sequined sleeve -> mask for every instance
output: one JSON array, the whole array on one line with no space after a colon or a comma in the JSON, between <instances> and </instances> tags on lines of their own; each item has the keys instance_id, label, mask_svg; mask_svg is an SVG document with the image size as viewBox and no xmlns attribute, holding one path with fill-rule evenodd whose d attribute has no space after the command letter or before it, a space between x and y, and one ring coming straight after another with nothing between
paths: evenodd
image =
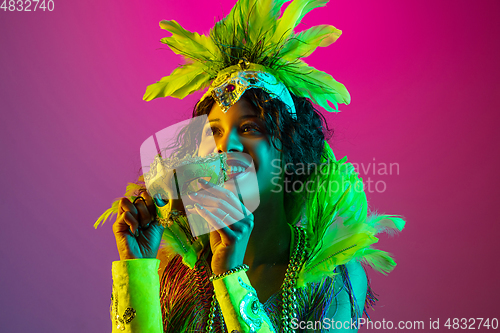
<instances>
[{"instance_id":1,"label":"sequined sleeve","mask_svg":"<svg viewBox=\"0 0 500 333\"><path fill-rule=\"evenodd\" d=\"M112 333L122 332L139 333L137 332L159 333L163 333L162 318L159 297L159 279L158 272L159 260L155 259L136 259L130 260L115 261L112 265L113 287L111 305Z\"/></svg>"},{"instance_id":2,"label":"sequined sleeve","mask_svg":"<svg viewBox=\"0 0 500 333\"><path fill-rule=\"evenodd\" d=\"M217 302L220 307L228 332L247 333L252 333L256 332L265 333L276 333L268 316L258 298L255 289L251 286L246 273L241 271L217 280L213 281L215 294L214 300L212 306L212 311L217 311ZM212 325L212 313L209 319L209 325Z\"/></svg>"}]
</instances>

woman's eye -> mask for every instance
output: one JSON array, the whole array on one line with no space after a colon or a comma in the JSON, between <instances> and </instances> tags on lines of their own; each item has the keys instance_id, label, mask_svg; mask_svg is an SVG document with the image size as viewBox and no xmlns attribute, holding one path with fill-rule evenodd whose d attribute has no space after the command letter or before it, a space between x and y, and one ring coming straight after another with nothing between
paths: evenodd
<instances>
[{"instance_id":1,"label":"woman's eye","mask_svg":"<svg viewBox=\"0 0 500 333\"><path fill-rule=\"evenodd\" d=\"M242 132L246 133L259 132L260 130L258 126L254 125L246 125L242 126Z\"/></svg>"},{"instance_id":2,"label":"woman's eye","mask_svg":"<svg viewBox=\"0 0 500 333\"><path fill-rule=\"evenodd\" d=\"M205 136L212 136L217 133L217 128L213 127L210 127L205 130Z\"/></svg>"}]
</instances>

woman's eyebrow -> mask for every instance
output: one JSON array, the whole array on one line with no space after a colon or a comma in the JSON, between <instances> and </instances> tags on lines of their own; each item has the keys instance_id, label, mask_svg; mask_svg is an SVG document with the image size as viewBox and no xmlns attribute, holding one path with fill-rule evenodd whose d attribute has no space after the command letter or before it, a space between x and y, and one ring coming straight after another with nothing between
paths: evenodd
<instances>
[{"instance_id":1,"label":"woman's eyebrow","mask_svg":"<svg viewBox=\"0 0 500 333\"><path fill-rule=\"evenodd\" d=\"M254 115L244 115L239 118L240 119L256 118L261 119L258 116ZM214 119L208 121L211 123L214 122L218 122L221 120L218 118Z\"/></svg>"}]
</instances>

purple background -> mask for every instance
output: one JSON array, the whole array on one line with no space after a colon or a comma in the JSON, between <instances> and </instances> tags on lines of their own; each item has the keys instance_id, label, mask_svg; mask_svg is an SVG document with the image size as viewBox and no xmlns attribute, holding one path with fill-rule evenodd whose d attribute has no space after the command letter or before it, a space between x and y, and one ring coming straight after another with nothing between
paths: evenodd
<instances>
[{"instance_id":1,"label":"purple background","mask_svg":"<svg viewBox=\"0 0 500 333\"><path fill-rule=\"evenodd\" d=\"M169 74L181 61L158 41L168 34L157 26L161 19L175 19L188 30L205 32L234 5L234 1L67 1L55 0L54 12L0 12L0 92L2 159L2 212L0 325L2 332L109 332L109 301L111 289L110 262L118 258L110 223L95 231L92 224L114 199L123 195L126 183L137 179L139 167L139 146L153 133L188 117L199 93L182 101L171 98L142 102L146 86ZM352 105L341 107L342 113L326 115L336 132L331 144L338 158L347 155L349 160L369 168L369 163L377 162L376 172L360 170L362 177L379 183L378 190L368 194L370 206L382 212L404 215L408 222L404 232L392 239L382 236L378 247L394 253L399 266L386 277L373 271L369 275L380 300L371 315L373 320L424 320L427 329L429 318L440 319L441 329L446 318L496 317L499 294L499 267L494 258L499 253L498 198L499 172L498 131L500 103L499 66L500 2L493 0L463 1L459 0L381 1L334 1L306 16L300 29L316 24L332 24L345 32L333 46L319 50L306 62L329 73L347 86L352 96ZM378 175L379 163L399 163L399 174Z\"/></svg>"}]
</instances>

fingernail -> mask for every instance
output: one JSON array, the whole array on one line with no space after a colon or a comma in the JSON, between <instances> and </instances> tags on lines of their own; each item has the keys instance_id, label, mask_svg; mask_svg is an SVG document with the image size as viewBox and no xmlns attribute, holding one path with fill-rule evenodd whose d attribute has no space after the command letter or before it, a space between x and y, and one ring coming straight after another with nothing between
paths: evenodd
<instances>
[{"instance_id":1,"label":"fingernail","mask_svg":"<svg viewBox=\"0 0 500 333\"><path fill-rule=\"evenodd\" d=\"M199 204L197 203L193 204L195 205L195 207L201 210L205 209Z\"/></svg>"},{"instance_id":2,"label":"fingernail","mask_svg":"<svg viewBox=\"0 0 500 333\"><path fill-rule=\"evenodd\" d=\"M198 195L198 193L197 192L189 191L188 194L189 195L194 197Z\"/></svg>"},{"instance_id":3,"label":"fingernail","mask_svg":"<svg viewBox=\"0 0 500 333\"><path fill-rule=\"evenodd\" d=\"M135 234L134 234L137 238L139 235L139 230L137 227Z\"/></svg>"},{"instance_id":4,"label":"fingernail","mask_svg":"<svg viewBox=\"0 0 500 333\"><path fill-rule=\"evenodd\" d=\"M199 178L198 181L199 182L206 185L208 182L205 180L201 178Z\"/></svg>"}]
</instances>

